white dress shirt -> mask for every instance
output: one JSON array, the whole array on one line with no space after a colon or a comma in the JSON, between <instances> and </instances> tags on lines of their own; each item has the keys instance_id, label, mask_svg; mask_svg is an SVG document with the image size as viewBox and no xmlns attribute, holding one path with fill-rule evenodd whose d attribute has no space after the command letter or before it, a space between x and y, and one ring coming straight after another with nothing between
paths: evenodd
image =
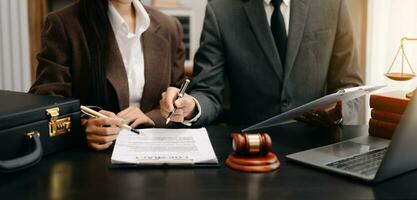
<instances>
[{"instance_id":1,"label":"white dress shirt","mask_svg":"<svg viewBox=\"0 0 417 200\"><path fill-rule=\"evenodd\" d=\"M150 27L150 19L148 14L142 4L137 0L132 1L136 14L136 31L129 30L129 26L110 2L109 7L108 16L113 29L122 58L127 75L129 88L129 98L130 106L140 107L145 82L144 61L144 56L141 41L141 35Z\"/></svg>"},{"instance_id":2,"label":"white dress shirt","mask_svg":"<svg viewBox=\"0 0 417 200\"><path fill-rule=\"evenodd\" d=\"M284 20L287 34L287 36L289 32L290 12L290 6L291 0L283 0L283 1L280 7ZM272 3L270 2L273 0L264 0L264 6L266 13L267 18L269 26L271 25L271 18L274 11L274 7ZM192 123L198 120L201 115L201 107L198 101L194 98L198 110L198 114L192 119L188 121L183 122L184 126L185 125L191 126Z\"/></svg>"},{"instance_id":3,"label":"white dress shirt","mask_svg":"<svg viewBox=\"0 0 417 200\"><path fill-rule=\"evenodd\" d=\"M287 34L287 36L289 31L290 13L290 8L291 0L283 0L283 1L280 7L281 12L283 16ZM274 7L271 1L273 0L264 0L264 6L266 13L269 26L270 24L271 26L271 21L272 15L274 11Z\"/></svg>"}]
</instances>

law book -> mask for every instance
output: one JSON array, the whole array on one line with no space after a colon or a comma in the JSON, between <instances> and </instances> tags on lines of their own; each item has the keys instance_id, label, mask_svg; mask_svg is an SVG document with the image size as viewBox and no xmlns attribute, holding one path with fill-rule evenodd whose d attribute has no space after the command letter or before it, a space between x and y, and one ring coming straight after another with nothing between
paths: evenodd
<instances>
[{"instance_id":1,"label":"law book","mask_svg":"<svg viewBox=\"0 0 417 200\"><path fill-rule=\"evenodd\" d=\"M390 139L393 135L398 125L397 123L392 123L378 120L372 119L370 119L369 124L369 135L383 138Z\"/></svg>"},{"instance_id":2,"label":"law book","mask_svg":"<svg viewBox=\"0 0 417 200\"><path fill-rule=\"evenodd\" d=\"M389 122L394 123L399 123L400 119L401 119L402 115L400 114L389 112L379 110L375 109L372 109L371 111L371 115L372 119L378 120L381 121Z\"/></svg>"},{"instance_id":3,"label":"law book","mask_svg":"<svg viewBox=\"0 0 417 200\"><path fill-rule=\"evenodd\" d=\"M389 112L399 114L403 114L410 100L406 97L407 92L403 91L392 91L394 92L390 92L378 94L374 94L370 96L370 107L381 111Z\"/></svg>"}]
</instances>

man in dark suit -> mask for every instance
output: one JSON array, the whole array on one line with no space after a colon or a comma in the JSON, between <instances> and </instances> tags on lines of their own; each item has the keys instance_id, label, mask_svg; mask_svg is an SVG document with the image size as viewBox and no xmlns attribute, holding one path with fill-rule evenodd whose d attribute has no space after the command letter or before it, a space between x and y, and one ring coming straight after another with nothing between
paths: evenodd
<instances>
[{"instance_id":1,"label":"man in dark suit","mask_svg":"<svg viewBox=\"0 0 417 200\"><path fill-rule=\"evenodd\" d=\"M364 84L359 69L357 50L355 46L351 20L345 0L213 0L208 3L201 41L201 46L195 57L194 78L190 94L174 102L178 108L172 121L198 126L204 126L213 121L222 111L222 94L225 85L224 78L228 79L230 84L230 94L231 118L232 122L243 124L257 123L270 117L294 108L343 88L358 86ZM358 101L352 101L330 106L326 109L314 111L305 115L300 120L319 125L327 125L338 124L343 120L347 123L352 123L358 110ZM161 103L161 114L166 117L169 111L173 110L173 103L178 93L178 89L169 87L164 94Z\"/></svg>"}]
</instances>

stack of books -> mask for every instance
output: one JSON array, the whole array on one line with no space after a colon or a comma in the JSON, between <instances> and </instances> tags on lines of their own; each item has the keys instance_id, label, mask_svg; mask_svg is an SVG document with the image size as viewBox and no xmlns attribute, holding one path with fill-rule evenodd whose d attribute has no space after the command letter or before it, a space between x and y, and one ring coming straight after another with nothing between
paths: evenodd
<instances>
[{"instance_id":1,"label":"stack of books","mask_svg":"<svg viewBox=\"0 0 417 200\"><path fill-rule=\"evenodd\" d=\"M369 122L369 134L373 136L391 139L396 128L406 108L409 101L410 101L406 96L407 92L403 91L396 91L392 92L371 95L370 100L371 114L371 118Z\"/></svg>"}]
</instances>

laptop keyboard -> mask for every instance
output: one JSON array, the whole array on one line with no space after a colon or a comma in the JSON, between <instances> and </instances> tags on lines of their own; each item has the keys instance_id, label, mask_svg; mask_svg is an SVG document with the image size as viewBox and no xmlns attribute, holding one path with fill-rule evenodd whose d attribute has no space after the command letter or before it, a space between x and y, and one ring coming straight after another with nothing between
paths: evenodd
<instances>
[{"instance_id":1,"label":"laptop keyboard","mask_svg":"<svg viewBox=\"0 0 417 200\"><path fill-rule=\"evenodd\" d=\"M359 174L367 176L371 176L375 175L378 169L387 150L387 148L382 148L384 149L379 149L375 150L359 155L345 159L340 160L326 165L327 166Z\"/></svg>"}]
</instances>

